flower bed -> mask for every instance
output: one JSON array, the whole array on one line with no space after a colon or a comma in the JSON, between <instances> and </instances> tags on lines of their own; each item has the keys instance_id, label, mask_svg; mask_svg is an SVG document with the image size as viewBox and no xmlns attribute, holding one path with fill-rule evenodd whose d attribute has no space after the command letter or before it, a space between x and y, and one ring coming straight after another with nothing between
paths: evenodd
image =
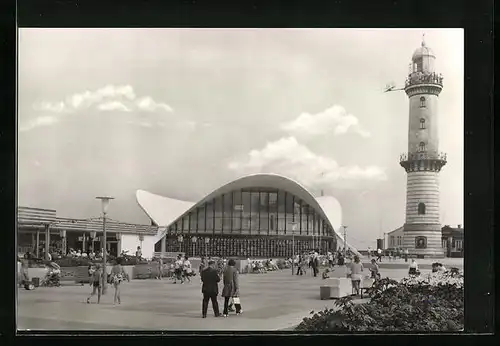
<instances>
[{"instance_id":1,"label":"flower bed","mask_svg":"<svg viewBox=\"0 0 500 346\"><path fill-rule=\"evenodd\" d=\"M464 299L463 274L456 270L445 272L436 273L416 278L406 278L398 282L388 278L377 281L368 292L371 299L368 303L355 304L351 297L341 298L335 302L337 309L326 309L310 317L306 317L296 329L298 331L336 331L340 332L353 331L375 332L380 331L409 331L413 332L434 331L456 331L463 330L464 316Z\"/></svg>"}]
</instances>

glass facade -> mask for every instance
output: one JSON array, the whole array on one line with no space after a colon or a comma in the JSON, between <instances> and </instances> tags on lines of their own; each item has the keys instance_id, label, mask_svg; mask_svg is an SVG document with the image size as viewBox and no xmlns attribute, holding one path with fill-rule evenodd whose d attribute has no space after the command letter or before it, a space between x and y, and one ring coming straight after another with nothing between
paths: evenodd
<instances>
[{"instance_id":1,"label":"glass facade","mask_svg":"<svg viewBox=\"0 0 500 346\"><path fill-rule=\"evenodd\" d=\"M221 195L200 205L181 217L169 226L166 241L167 252L175 252L180 251L192 256L206 255L211 256L251 257L288 257L292 254L317 248L323 252L336 247L335 236L327 220L323 219L314 209L299 198L285 191L275 189L251 188L252 189L235 190ZM179 233L184 235L181 243L178 237ZM291 249L294 242L295 252ZM158 248L160 241L154 247Z\"/></svg>"}]
</instances>

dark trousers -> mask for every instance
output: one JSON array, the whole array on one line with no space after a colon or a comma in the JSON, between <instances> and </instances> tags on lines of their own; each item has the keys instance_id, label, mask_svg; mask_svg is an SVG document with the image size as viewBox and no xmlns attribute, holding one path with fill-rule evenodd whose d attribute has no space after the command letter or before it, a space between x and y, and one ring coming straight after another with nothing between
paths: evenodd
<instances>
[{"instance_id":1,"label":"dark trousers","mask_svg":"<svg viewBox=\"0 0 500 346\"><path fill-rule=\"evenodd\" d=\"M214 313L217 317L220 314L217 299L217 294L209 294L203 293L202 310L202 315L205 316L207 315L208 305L209 300L211 300Z\"/></svg>"},{"instance_id":2,"label":"dark trousers","mask_svg":"<svg viewBox=\"0 0 500 346\"><path fill-rule=\"evenodd\" d=\"M312 266L314 277L316 277L318 273L318 271L319 271L317 266Z\"/></svg>"},{"instance_id":3,"label":"dark trousers","mask_svg":"<svg viewBox=\"0 0 500 346\"><path fill-rule=\"evenodd\" d=\"M382 262L381 261L382 258L381 255L377 255L377 257L376 261Z\"/></svg>"},{"instance_id":4,"label":"dark trousers","mask_svg":"<svg viewBox=\"0 0 500 346\"><path fill-rule=\"evenodd\" d=\"M229 306L229 300L232 298L230 297L224 297L224 307L223 314L226 315L228 314ZM236 313L239 313L241 310L241 304L234 304L236 309Z\"/></svg>"},{"instance_id":5,"label":"dark trousers","mask_svg":"<svg viewBox=\"0 0 500 346\"><path fill-rule=\"evenodd\" d=\"M297 267L297 271L296 275L300 275L298 274L302 275L302 272L301 267L299 264Z\"/></svg>"}]
</instances>

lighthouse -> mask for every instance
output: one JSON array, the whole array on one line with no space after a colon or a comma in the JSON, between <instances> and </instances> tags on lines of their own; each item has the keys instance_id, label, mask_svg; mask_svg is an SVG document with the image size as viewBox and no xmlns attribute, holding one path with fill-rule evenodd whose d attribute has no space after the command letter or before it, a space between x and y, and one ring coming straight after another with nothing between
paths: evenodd
<instances>
[{"instance_id":1,"label":"lighthouse","mask_svg":"<svg viewBox=\"0 0 500 346\"><path fill-rule=\"evenodd\" d=\"M408 145L407 152L400 156L400 164L405 170L407 174L406 205L406 215L403 230L403 246L411 254L426 258L444 258L444 250L442 246L442 236L440 220L440 210L439 175L441 170L446 163L446 154L439 152L438 111L439 96L443 88L443 77L435 71L435 55L422 38L422 44L413 54L409 72L404 89L409 99L409 112Z\"/></svg>"}]
</instances>

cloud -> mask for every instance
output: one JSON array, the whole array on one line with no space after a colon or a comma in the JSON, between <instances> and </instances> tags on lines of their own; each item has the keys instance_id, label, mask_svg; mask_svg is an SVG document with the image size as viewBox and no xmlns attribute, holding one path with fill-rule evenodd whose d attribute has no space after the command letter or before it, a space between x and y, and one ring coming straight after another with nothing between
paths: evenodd
<instances>
[{"instance_id":1,"label":"cloud","mask_svg":"<svg viewBox=\"0 0 500 346\"><path fill-rule=\"evenodd\" d=\"M56 123L59 121L57 117L51 116L39 116L27 124L23 125L20 125L19 130L20 132L28 131L34 128L42 126L48 126Z\"/></svg>"},{"instance_id":2,"label":"cloud","mask_svg":"<svg viewBox=\"0 0 500 346\"><path fill-rule=\"evenodd\" d=\"M228 166L231 170L246 174L264 172L282 174L290 177L296 179L306 186L311 187L315 187L333 185L341 186L342 182L367 181L382 181L387 179L385 172L382 168L375 166L369 166L364 168L357 166L341 166L333 159L315 154L307 147L299 143L295 137L291 136L282 138L273 142L268 142L266 146L259 150L252 150L245 159L230 162Z\"/></svg>"},{"instance_id":3,"label":"cloud","mask_svg":"<svg viewBox=\"0 0 500 346\"><path fill-rule=\"evenodd\" d=\"M94 110L98 112L119 112L130 113L134 112L143 114L148 113L154 118L155 116L158 120L149 119L146 121L142 119L135 121L127 121L130 123L145 127L152 127L154 123L160 126L165 126L164 117L165 112L169 113L173 112L172 107L163 102L158 102L149 96L145 96L137 97L133 87L129 85L113 86L115 85L107 85L106 87L91 91L88 90L68 96L64 101L51 102L47 101L42 101L32 106L35 110L49 115L43 115L28 123L20 126L20 131L27 131L39 126L44 126L53 124L59 121L61 117L84 110Z\"/></svg>"},{"instance_id":4,"label":"cloud","mask_svg":"<svg viewBox=\"0 0 500 346\"><path fill-rule=\"evenodd\" d=\"M110 102L99 104L97 108L100 110L105 111L119 111L130 112L131 110L122 103L118 101L112 101Z\"/></svg>"},{"instance_id":5,"label":"cloud","mask_svg":"<svg viewBox=\"0 0 500 346\"><path fill-rule=\"evenodd\" d=\"M52 103L43 101L39 104L41 105L35 106L36 111L37 110L47 111L49 112L60 113L65 111L66 110L64 102L60 102Z\"/></svg>"},{"instance_id":6,"label":"cloud","mask_svg":"<svg viewBox=\"0 0 500 346\"><path fill-rule=\"evenodd\" d=\"M150 97L145 97L138 99L136 102L137 108L146 111L150 111L163 110L168 112L172 112L173 110L170 106L164 103L157 103Z\"/></svg>"},{"instance_id":7,"label":"cloud","mask_svg":"<svg viewBox=\"0 0 500 346\"><path fill-rule=\"evenodd\" d=\"M336 135L340 135L348 133L348 132L355 133L363 137L369 137L370 133L360 127L358 118L352 115L347 113L343 106L335 105L321 112L315 114L303 113L294 120L282 124L281 129L291 134L298 135L307 135L312 136L332 133Z\"/></svg>"},{"instance_id":8,"label":"cloud","mask_svg":"<svg viewBox=\"0 0 500 346\"><path fill-rule=\"evenodd\" d=\"M93 91L87 90L83 92L74 94L67 97L65 101L51 102L43 101L33 107L38 110L56 113L72 113L83 109L87 109L95 107L99 110L108 111L110 110L127 112L134 111L139 111L154 112L159 111L172 112L174 109L165 103L155 101L151 96L143 96L138 98L132 86L128 85L115 86L113 85L108 85L104 87Z\"/></svg>"}]
</instances>

